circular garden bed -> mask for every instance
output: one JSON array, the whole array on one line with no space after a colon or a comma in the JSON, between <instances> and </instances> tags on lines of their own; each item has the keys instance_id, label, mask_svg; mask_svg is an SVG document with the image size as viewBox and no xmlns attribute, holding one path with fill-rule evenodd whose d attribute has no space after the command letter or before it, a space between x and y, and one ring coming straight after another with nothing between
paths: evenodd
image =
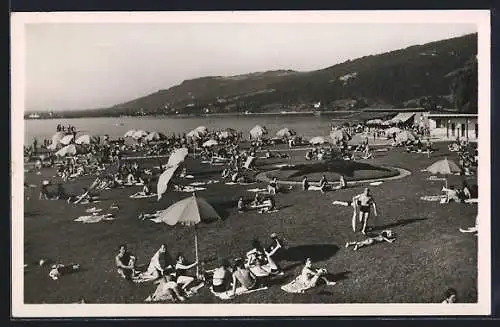
<instances>
[{"instance_id":1,"label":"circular garden bed","mask_svg":"<svg viewBox=\"0 0 500 327\"><path fill-rule=\"evenodd\" d=\"M339 179L342 174L346 181L355 181L393 177L399 175L399 171L395 168L379 166L354 161L334 160L333 161L296 165L292 167L284 167L278 170L272 171L266 174L269 178L275 177L279 180L286 181L301 181L305 176L312 181L319 180L324 175L326 176L327 180L334 181Z\"/></svg>"}]
</instances>

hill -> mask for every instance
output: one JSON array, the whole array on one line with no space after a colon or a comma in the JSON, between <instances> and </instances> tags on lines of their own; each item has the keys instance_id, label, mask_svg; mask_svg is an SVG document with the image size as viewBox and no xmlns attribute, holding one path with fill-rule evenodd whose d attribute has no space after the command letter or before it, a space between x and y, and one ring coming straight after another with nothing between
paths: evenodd
<instances>
[{"instance_id":1,"label":"hill","mask_svg":"<svg viewBox=\"0 0 500 327\"><path fill-rule=\"evenodd\" d=\"M477 33L464 36L410 47L377 55L371 55L337 64L321 70L302 72L287 70L260 72L234 76L212 76L186 80L180 84L112 107L92 111L94 115L124 115L185 114L251 112L264 112L359 109L369 107L387 108L395 107L454 108L464 111L477 111ZM320 101L321 106L313 106Z\"/></svg>"}]
</instances>

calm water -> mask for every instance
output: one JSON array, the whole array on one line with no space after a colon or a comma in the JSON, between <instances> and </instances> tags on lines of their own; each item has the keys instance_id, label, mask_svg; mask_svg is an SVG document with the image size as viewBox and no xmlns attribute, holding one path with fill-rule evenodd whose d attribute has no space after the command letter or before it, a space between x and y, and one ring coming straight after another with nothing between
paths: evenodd
<instances>
[{"instance_id":1,"label":"calm water","mask_svg":"<svg viewBox=\"0 0 500 327\"><path fill-rule=\"evenodd\" d=\"M271 135L275 135L278 130L285 127L293 129L299 134L308 138L316 136L329 136L331 118L323 116L257 116L250 117L246 116L214 117L204 118L200 117L182 118L163 117L159 118L149 117L109 118L90 118L39 120L25 120L25 144L31 143L34 138L50 138L56 131L56 126L62 123L65 127L69 124L74 126L84 134L97 135L109 134L111 138L122 136L130 129L140 129L161 132L166 134L187 132L201 125L205 126L209 129L233 128L244 133L245 138L250 129L257 124L265 126Z\"/></svg>"}]
</instances>

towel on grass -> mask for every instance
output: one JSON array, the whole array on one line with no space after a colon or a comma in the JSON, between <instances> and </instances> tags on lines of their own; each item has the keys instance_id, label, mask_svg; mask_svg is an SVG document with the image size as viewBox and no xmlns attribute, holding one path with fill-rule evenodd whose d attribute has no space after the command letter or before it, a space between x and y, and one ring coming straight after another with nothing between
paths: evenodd
<instances>
[{"instance_id":1,"label":"towel on grass","mask_svg":"<svg viewBox=\"0 0 500 327\"><path fill-rule=\"evenodd\" d=\"M435 202L440 201L444 199L445 201L446 197L445 195L429 195L427 196L421 196L420 198L421 200Z\"/></svg>"},{"instance_id":2,"label":"towel on grass","mask_svg":"<svg viewBox=\"0 0 500 327\"><path fill-rule=\"evenodd\" d=\"M368 185L374 186L377 186L383 184L383 182L381 181L377 181L379 182L372 182Z\"/></svg>"},{"instance_id":3,"label":"towel on grass","mask_svg":"<svg viewBox=\"0 0 500 327\"><path fill-rule=\"evenodd\" d=\"M183 192L187 192L191 193L192 192L206 190L206 188L201 187L185 186L176 191Z\"/></svg>"},{"instance_id":4,"label":"towel on grass","mask_svg":"<svg viewBox=\"0 0 500 327\"><path fill-rule=\"evenodd\" d=\"M193 186L200 186L205 185L208 183L202 182L193 182L188 185Z\"/></svg>"},{"instance_id":5,"label":"towel on grass","mask_svg":"<svg viewBox=\"0 0 500 327\"><path fill-rule=\"evenodd\" d=\"M243 295L244 294L248 294L259 291L268 289L268 287L264 287L256 289L250 290L247 289L242 286L236 288L235 296ZM233 290L220 293L215 293L211 287L210 290L212 294L219 298L223 300L229 300L233 298L231 295L232 295L232 291Z\"/></svg>"},{"instance_id":6,"label":"towel on grass","mask_svg":"<svg viewBox=\"0 0 500 327\"><path fill-rule=\"evenodd\" d=\"M321 189L321 187L312 185L310 185L308 189L308 190L313 191L320 191Z\"/></svg>"},{"instance_id":7,"label":"towel on grass","mask_svg":"<svg viewBox=\"0 0 500 327\"><path fill-rule=\"evenodd\" d=\"M133 194L129 196L129 198L138 199L145 198L149 198L157 196L158 195L154 193L152 194L147 195L145 194Z\"/></svg>"},{"instance_id":8,"label":"towel on grass","mask_svg":"<svg viewBox=\"0 0 500 327\"><path fill-rule=\"evenodd\" d=\"M303 293L307 290L314 287L315 286L310 283L306 282L302 280L301 275L298 276L298 277L289 283L282 286L281 287L282 290L289 293Z\"/></svg>"},{"instance_id":9,"label":"towel on grass","mask_svg":"<svg viewBox=\"0 0 500 327\"><path fill-rule=\"evenodd\" d=\"M251 185L256 183L254 182L244 183L232 182L226 182L225 185Z\"/></svg>"},{"instance_id":10,"label":"towel on grass","mask_svg":"<svg viewBox=\"0 0 500 327\"><path fill-rule=\"evenodd\" d=\"M260 189L262 188L253 188L255 189L250 189L246 190L249 192L253 192L255 193L260 192L264 192L268 190L264 188Z\"/></svg>"},{"instance_id":11,"label":"towel on grass","mask_svg":"<svg viewBox=\"0 0 500 327\"><path fill-rule=\"evenodd\" d=\"M74 220L74 221L78 222L87 223L98 223L102 221L106 221L113 220L115 219L112 214L107 214L103 215L95 215L85 216L81 216Z\"/></svg>"}]
</instances>

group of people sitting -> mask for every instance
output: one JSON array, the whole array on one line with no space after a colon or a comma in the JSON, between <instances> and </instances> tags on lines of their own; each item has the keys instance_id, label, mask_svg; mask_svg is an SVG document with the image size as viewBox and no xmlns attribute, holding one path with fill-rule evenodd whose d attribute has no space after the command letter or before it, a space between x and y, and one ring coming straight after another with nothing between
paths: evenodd
<instances>
[{"instance_id":1,"label":"group of people sitting","mask_svg":"<svg viewBox=\"0 0 500 327\"><path fill-rule=\"evenodd\" d=\"M445 194L446 198L445 196L443 203L456 202L460 203L469 200L478 198L478 191L476 185L471 186L464 180L461 187L456 187L452 185L448 187L443 187L442 190Z\"/></svg>"},{"instance_id":2,"label":"group of people sitting","mask_svg":"<svg viewBox=\"0 0 500 327\"><path fill-rule=\"evenodd\" d=\"M339 184L338 186L334 186L329 183L325 175L322 175L322 176L318 184L318 186L315 186L311 185L307 177L308 176L304 176L302 180L302 190L310 190L317 189L321 191L322 193L326 193L327 191L338 190L343 189L347 187L347 184L343 175L340 176L339 180Z\"/></svg>"},{"instance_id":3,"label":"group of people sitting","mask_svg":"<svg viewBox=\"0 0 500 327\"><path fill-rule=\"evenodd\" d=\"M264 198L261 197L257 191L254 200L249 204L247 204L243 197L240 197L237 204L238 212L241 213L254 209L258 210L259 213L268 213L277 210L275 200L273 196L269 196Z\"/></svg>"}]
</instances>

